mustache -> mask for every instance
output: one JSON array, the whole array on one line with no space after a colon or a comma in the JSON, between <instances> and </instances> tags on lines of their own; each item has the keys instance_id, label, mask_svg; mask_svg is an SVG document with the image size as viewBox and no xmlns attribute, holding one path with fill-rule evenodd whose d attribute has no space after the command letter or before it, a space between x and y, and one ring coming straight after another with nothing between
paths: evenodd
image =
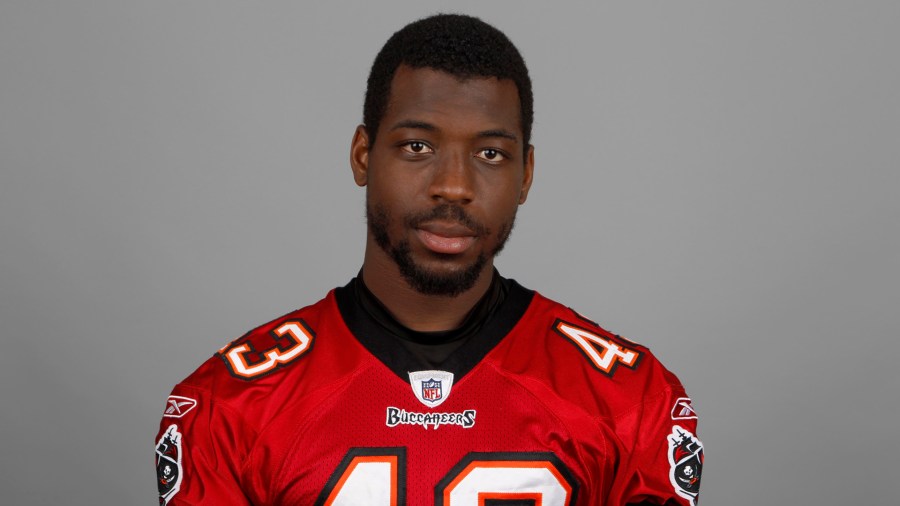
<instances>
[{"instance_id":1,"label":"mustache","mask_svg":"<svg viewBox=\"0 0 900 506\"><path fill-rule=\"evenodd\" d=\"M420 225L432 221L454 221L473 231L477 235L482 236L490 234L490 230L484 225L470 216L462 207L446 203L437 206L427 211L413 215L407 217L405 221L407 226L411 228L416 228Z\"/></svg>"}]
</instances>

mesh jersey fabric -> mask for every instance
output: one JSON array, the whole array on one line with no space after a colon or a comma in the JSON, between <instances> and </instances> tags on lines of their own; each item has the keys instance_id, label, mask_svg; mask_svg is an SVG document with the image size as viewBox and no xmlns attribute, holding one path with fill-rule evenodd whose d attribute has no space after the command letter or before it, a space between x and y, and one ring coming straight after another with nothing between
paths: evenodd
<instances>
[{"instance_id":1,"label":"mesh jersey fabric","mask_svg":"<svg viewBox=\"0 0 900 506\"><path fill-rule=\"evenodd\" d=\"M696 432L697 417L680 382L644 347L608 332L564 306L510 281L509 296L481 329L424 381L411 381L409 373L423 369L407 350L389 342L347 300L347 287L332 290L323 300L258 327L223 348L173 389L157 435L156 460L161 504L176 505L373 505L586 505L665 504L696 505L703 454Z\"/></svg>"}]
</instances>

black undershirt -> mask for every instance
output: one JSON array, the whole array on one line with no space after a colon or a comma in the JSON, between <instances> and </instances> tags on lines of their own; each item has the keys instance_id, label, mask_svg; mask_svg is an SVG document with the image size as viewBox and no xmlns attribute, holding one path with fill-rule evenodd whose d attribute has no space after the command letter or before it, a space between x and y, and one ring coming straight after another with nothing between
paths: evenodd
<instances>
[{"instance_id":1,"label":"black undershirt","mask_svg":"<svg viewBox=\"0 0 900 506\"><path fill-rule=\"evenodd\" d=\"M361 272L351 283L354 303L411 354L424 364L437 369L442 363L481 329L485 322L493 316L506 298L510 288L510 282L499 275L498 271L494 269L490 286L485 294L468 313L459 327L451 330L425 332L412 330L397 321L388 310L365 285Z\"/></svg>"},{"instance_id":2,"label":"black undershirt","mask_svg":"<svg viewBox=\"0 0 900 506\"><path fill-rule=\"evenodd\" d=\"M458 381L481 362L484 358L517 324L530 306L535 293L521 286L513 280L500 277L495 273L487 295L473 307L463 324L457 329L442 333L415 332L405 327L394 319L383 305L372 303L374 296L364 297L358 286L362 276L353 279L346 285L335 289L335 298L342 318L348 329L364 347L400 378L407 382L409 372L436 369L453 373ZM444 349L430 353L434 339L448 345ZM360 301L367 300L368 304Z\"/></svg>"}]
</instances>

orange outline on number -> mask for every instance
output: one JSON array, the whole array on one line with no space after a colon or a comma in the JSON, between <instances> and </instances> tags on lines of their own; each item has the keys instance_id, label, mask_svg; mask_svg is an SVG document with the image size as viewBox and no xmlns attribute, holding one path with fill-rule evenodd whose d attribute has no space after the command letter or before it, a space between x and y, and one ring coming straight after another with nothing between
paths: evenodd
<instances>
[{"instance_id":1,"label":"orange outline on number","mask_svg":"<svg viewBox=\"0 0 900 506\"><path fill-rule=\"evenodd\" d=\"M391 471L391 490L390 494L391 499L390 506L397 506L398 492L398 475L399 459L397 455L380 455L366 456L360 455L353 457L351 462L346 468L324 503L325 506L331 506L339 494L345 483L353 473L356 467L362 463L385 463L390 465Z\"/></svg>"},{"instance_id":2,"label":"orange outline on number","mask_svg":"<svg viewBox=\"0 0 900 506\"><path fill-rule=\"evenodd\" d=\"M618 365L621 364L631 369L635 369L643 354L636 349L624 346L587 329L559 319L553 324L553 330L577 346L584 356L591 362L595 369L609 376L613 375ZM597 348L602 347L602 351Z\"/></svg>"},{"instance_id":3,"label":"orange outline on number","mask_svg":"<svg viewBox=\"0 0 900 506\"><path fill-rule=\"evenodd\" d=\"M543 494L526 492L521 493L503 492L480 492L478 495L478 506L484 506L487 500L532 500L535 506L543 506Z\"/></svg>"},{"instance_id":4,"label":"orange outline on number","mask_svg":"<svg viewBox=\"0 0 900 506\"><path fill-rule=\"evenodd\" d=\"M276 346L260 353L268 359L255 365L248 364L244 355L254 351L246 342L231 347L222 353L233 374L245 379L252 379L272 371L291 362L306 353L311 348L314 336L302 320L294 320L283 323L271 332L278 338L288 336L295 342L287 350L281 350Z\"/></svg>"},{"instance_id":5,"label":"orange outline on number","mask_svg":"<svg viewBox=\"0 0 900 506\"><path fill-rule=\"evenodd\" d=\"M444 488L443 499L445 504L450 504L450 494L473 470L487 468L521 468L546 469L555 477L559 484L566 492L567 497L571 498L572 489L567 480L551 462L547 461L487 460L473 460ZM483 506L485 499L498 498L523 498L530 499L537 497L536 506L542 504L542 494L526 492L516 493L509 492L505 493L499 492L478 492L479 506Z\"/></svg>"}]
</instances>

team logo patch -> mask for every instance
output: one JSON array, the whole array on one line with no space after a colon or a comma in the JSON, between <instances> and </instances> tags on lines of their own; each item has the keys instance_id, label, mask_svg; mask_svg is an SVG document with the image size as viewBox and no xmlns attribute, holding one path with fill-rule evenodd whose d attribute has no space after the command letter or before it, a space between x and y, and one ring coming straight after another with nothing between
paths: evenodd
<instances>
[{"instance_id":1,"label":"team logo patch","mask_svg":"<svg viewBox=\"0 0 900 506\"><path fill-rule=\"evenodd\" d=\"M670 480L676 492L681 496L689 500L692 505L697 506L703 461L704 459L703 446L699 439L689 431L675 424L673 431L668 440L668 459L670 463Z\"/></svg>"},{"instance_id":2,"label":"team logo patch","mask_svg":"<svg viewBox=\"0 0 900 506\"><path fill-rule=\"evenodd\" d=\"M167 398L166 407L164 411L163 417L180 418L196 407L198 401L187 397L172 395Z\"/></svg>"},{"instance_id":3,"label":"team logo patch","mask_svg":"<svg viewBox=\"0 0 900 506\"><path fill-rule=\"evenodd\" d=\"M158 442L156 449L157 473L157 480L159 496L159 505L165 506L180 489L182 478L182 435L178 430L177 425L171 424Z\"/></svg>"},{"instance_id":4,"label":"team logo patch","mask_svg":"<svg viewBox=\"0 0 900 506\"><path fill-rule=\"evenodd\" d=\"M682 397L677 399L672 409L671 418L675 420L697 419L698 417L696 412L691 404L691 399L687 397Z\"/></svg>"},{"instance_id":5,"label":"team logo patch","mask_svg":"<svg viewBox=\"0 0 900 506\"><path fill-rule=\"evenodd\" d=\"M413 391L417 399L423 404L430 407L436 407L445 401L449 396L453 382L454 377L453 373L442 371L432 370L430 371L418 371L409 373L410 381Z\"/></svg>"}]
</instances>

